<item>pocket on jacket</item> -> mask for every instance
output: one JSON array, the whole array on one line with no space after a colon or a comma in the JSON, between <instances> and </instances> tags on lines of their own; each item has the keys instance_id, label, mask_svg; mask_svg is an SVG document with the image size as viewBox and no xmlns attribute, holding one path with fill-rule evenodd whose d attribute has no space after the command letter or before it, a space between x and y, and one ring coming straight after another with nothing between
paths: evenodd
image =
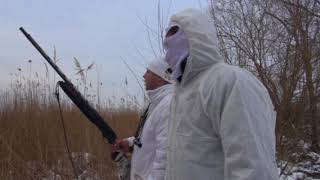
<instances>
[{"instance_id":1,"label":"pocket on jacket","mask_svg":"<svg viewBox=\"0 0 320 180\"><path fill-rule=\"evenodd\" d=\"M186 162L187 163L195 163L199 165L206 166L212 166L218 162L216 161L221 161L218 163L221 163L223 155L219 157L215 156L221 152L222 152L221 147L220 141L218 138L212 137L199 137L189 136L179 133L177 133L177 148L176 150L180 151L182 160Z\"/></svg>"}]
</instances>

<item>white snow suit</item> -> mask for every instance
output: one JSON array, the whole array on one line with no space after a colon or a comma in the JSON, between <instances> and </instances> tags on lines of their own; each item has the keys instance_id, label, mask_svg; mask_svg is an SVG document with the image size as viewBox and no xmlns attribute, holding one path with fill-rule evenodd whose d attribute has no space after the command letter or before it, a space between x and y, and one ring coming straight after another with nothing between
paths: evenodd
<instances>
[{"instance_id":1,"label":"white snow suit","mask_svg":"<svg viewBox=\"0 0 320 180\"><path fill-rule=\"evenodd\" d=\"M172 96L174 86L171 84L167 84L156 89L147 91L150 101L150 106L148 112L148 116L142 130L140 141L143 147L134 146L131 163L131 180L164 180L165 171L166 165L167 139L168 131L168 123L170 108L170 104ZM128 138L130 146L133 144L133 137Z\"/></svg>"},{"instance_id":2,"label":"white snow suit","mask_svg":"<svg viewBox=\"0 0 320 180\"><path fill-rule=\"evenodd\" d=\"M276 114L268 93L265 87L251 73L237 67L225 64L218 51L218 42L212 18L197 10L188 9L172 16L171 21L178 23L182 28L188 38L189 48L189 54L181 81L176 86L171 106L168 141L169 141L166 175L166 180L273 180L278 179L275 157L275 122Z\"/></svg>"}]
</instances>

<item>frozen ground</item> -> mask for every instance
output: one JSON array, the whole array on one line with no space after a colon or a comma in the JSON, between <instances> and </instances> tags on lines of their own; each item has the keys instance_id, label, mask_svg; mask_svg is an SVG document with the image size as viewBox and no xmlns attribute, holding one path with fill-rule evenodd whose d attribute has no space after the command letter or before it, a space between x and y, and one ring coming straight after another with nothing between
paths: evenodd
<instances>
[{"instance_id":1,"label":"frozen ground","mask_svg":"<svg viewBox=\"0 0 320 180\"><path fill-rule=\"evenodd\" d=\"M314 153L315 152L311 152L303 156L304 160L296 164L286 162L282 161L279 162L279 171L281 174L280 179L283 180L320 180L320 154Z\"/></svg>"},{"instance_id":2,"label":"frozen ground","mask_svg":"<svg viewBox=\"0 0 320 180\"><path fill-rule=\"evenodd\" d=\"M279 173L281 173L280 180L320 180L320 154L314 153L312 152L302 156L303 161L296 163L290 163L283 161L279 161ZM30 172L35 179L52 180L61 180L68 176L74 177L72 172L69 167L71 165L67 162L62 162L61 160L57 160L57 162L55 165L44 171L42 163L32 161L28 163L28 169L32 170ZM77 172L81 180L100 180L107 178L105 174L101 175L94 165L95 156L88 153L72 153L73 160L76 167ZM113 174L108 175L107 174L108 178L116 179L116 175L115 170ZM100 166L107 166L107 164L100 164ZM65 167L68 166L68 168Z\"/></svg>"}]
</instances>

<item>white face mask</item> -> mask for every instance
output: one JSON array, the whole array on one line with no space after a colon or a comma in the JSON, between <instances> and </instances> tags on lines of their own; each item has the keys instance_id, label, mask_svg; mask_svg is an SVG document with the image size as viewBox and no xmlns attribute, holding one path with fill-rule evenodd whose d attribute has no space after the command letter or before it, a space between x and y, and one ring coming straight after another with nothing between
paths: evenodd
<instances>
[{"instance_id":1,"label":"white face mask","mask_svg":"<svg viewBox=\"0 0 320 180\"><path fill-rule=\"evenodd\" d=\"M170 31L170 29L174 27L178 27L178 31L174 34L170 36L165 38L164 41L163 45L166 52L165 59L165 60L169 65L172 69L172 79L178 79L182 74L181 66L181 62L188 56L189 52L188 40L187 37L182 29L180 25L174 22L171 22L169 26L168 31Z\"/></svg>"}]
</instances>

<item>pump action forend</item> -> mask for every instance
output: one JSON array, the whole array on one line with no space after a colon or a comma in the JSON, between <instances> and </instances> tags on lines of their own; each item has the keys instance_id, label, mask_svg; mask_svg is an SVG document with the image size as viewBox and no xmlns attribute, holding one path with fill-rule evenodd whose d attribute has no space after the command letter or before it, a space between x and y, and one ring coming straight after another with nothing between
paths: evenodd
<instances>
[{"instance_id":1,"label":"pump action forend","mask_svg":"<svg viewBox=\"0 0 320 180\"><path fill-rule=\"evenodd\" d=\"M98 113L88 102L74 86L71 82L59 68L51 59L39 45L32 37L31 35L26 32L23 28L24 27L19 27L20 30L30 42L39 52L46 60L58 74L62 79L64 81L59 81L58 83L59 85L67 95L85 115L93 124L95 124L102 133L104 138L106 138L110 144L114 144L117 137L115 133L111 128L103 119Z\"/></svg>"}]
</instances>

